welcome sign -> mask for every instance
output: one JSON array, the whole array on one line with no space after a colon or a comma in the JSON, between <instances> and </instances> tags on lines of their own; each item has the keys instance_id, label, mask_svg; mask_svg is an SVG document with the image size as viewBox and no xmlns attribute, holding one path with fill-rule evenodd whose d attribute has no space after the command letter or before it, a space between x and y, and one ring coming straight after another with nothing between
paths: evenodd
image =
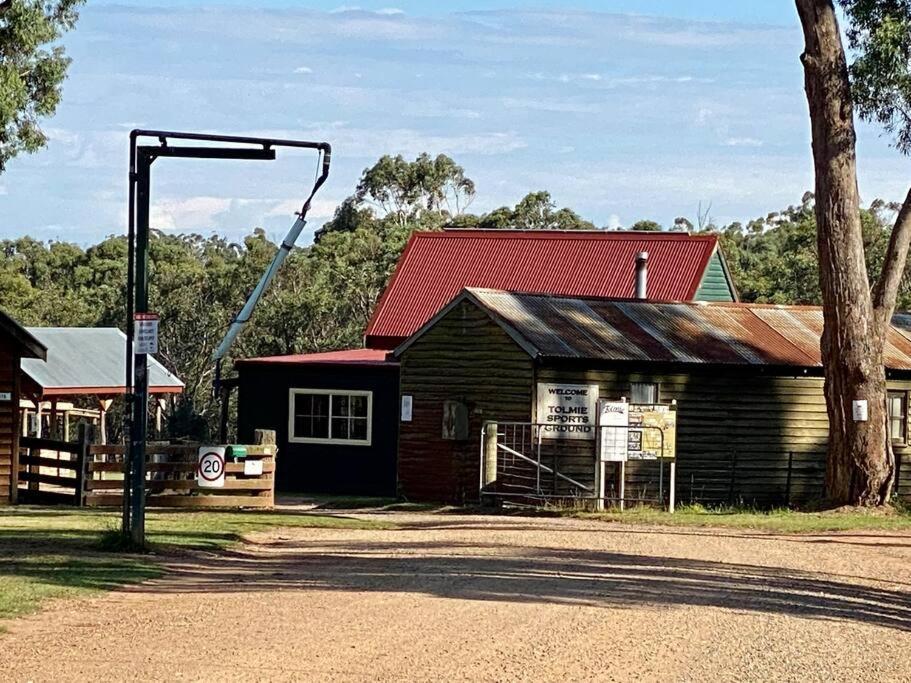
<instances>
[{"instance_id":1,"label":"welcome sign","mask_svg":"<svg viewBox=\"0 0 911 683\"><path fill-rule=\"evenodd\" d=\"M554 439L574 439L595 440L597 432L596 427L598 394L598 385L544 383L537 383L537 422L542 424L542 437Z\"/></svg>"}]
</instances>

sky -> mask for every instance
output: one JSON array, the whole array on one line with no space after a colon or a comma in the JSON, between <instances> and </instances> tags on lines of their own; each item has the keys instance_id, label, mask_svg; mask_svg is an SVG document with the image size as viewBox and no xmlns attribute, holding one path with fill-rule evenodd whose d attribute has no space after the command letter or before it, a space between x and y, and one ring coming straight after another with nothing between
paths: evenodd
<instances>
[{"instance_id":1,"label":"sky","mask_svg":"<svg viewBox=\"0 0 911 683\"><path fill-rule=\"evenodd\" d=\"M0 237L29 236L88 244L126 229L128 131L135 128L266 135L331 142L334 151L330 178L314 203L304 242L354 188L362 171L384 154L446 153L477 183L473 213L514 204L530 191L549 190L559 206L568 206L601 227L627 226L644 217L670 226L678 215L695 221L700 202L717 224L757 217L796 203L813 184L808 121L799 60L802 39L792 1L733 2L723 0L578 0L572 2L373 0L299 2L288 0L90 0L76 29L64 39L72 64L59 112L44 125L51 142L42 152L14 160L0 179ZM152 226L167 231L214 233L237 239L259 225L277 240L288 230L317 169L314 154L281 152L275 162L158 160L153 168ZM859 126L860 183L863 200L904 198L911 166L874 127Z\"/></svg>"}]
</instances>

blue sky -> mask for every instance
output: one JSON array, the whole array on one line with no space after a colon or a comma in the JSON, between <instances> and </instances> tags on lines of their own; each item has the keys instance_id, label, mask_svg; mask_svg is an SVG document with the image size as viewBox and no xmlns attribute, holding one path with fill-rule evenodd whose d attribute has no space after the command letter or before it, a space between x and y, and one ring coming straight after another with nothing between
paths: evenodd
<instances>
[{"instance_id":1,"label":"blue sky","mask_svg":"<svg viewBox=\"0 0 911 683\"><path fill-rule=\"evenodd\" d=\"M526 192L543 189L600 226L627 225L643 217L670 224L677 215L695 219L698 203L709 204L715 221L746 220L795 203L812 182L808 124L799 62L800 32L791 1L733 2L721 0L579 0L573 3L388 0L341 2L161 0L93 0L66 41L73 63L59 113L45 125L52 141L44 152L15 160L0 179L0 236L30 235L86 243L125 229L128 132L134 127L244 134L258 133L331 141L335 151L331 178L315 202L310 228L316 228L353 189L360 172L383 154L447 153L464 166L479 188L472 212L517 202ZM284 234L315 170L315 158L291 153L272 163L162 160L153 169L153 225L166 230L223 234L235 238L260 225L276 238ZM860 126L861 190L865 200L903 198L911 166L871 128Z\"/></svg>"}]
</instances>

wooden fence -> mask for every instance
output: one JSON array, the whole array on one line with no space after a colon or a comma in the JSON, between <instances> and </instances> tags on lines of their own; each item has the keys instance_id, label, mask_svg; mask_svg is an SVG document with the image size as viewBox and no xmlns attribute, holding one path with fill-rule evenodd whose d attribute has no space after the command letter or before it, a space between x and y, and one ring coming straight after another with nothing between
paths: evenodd
<instances>
[{"instance_id":1,"label":"wooden fence","mask_svg":"<svg viewBox=\"0 0 911 683\"><path fill-rule=\"evenodd\" d=\"M146 504L150 507L209 508L266 508L274 506L274 482L276 447L266 432L262 443L244 446L245 457L226 457L224 486L216 488L202 488L196 482L200 444L180 445L147 443L146 464ZM125 450L123 445L92 445L82 433L77 443L21 438L20 443L20 478L19 501L31 503L60 503L94 507L120 507L123 500L123 465Z\"/></svg>"},{"instance_id":2,"label":"wooden fence","mask_svg":"<svg viewBox=\"0 0 911 683\"><path fill-rule=\"evenodd\" d=\"M84 487L86 467L89 458L89 433L81 428L78 442L65 442L42 438L20 437L19 446L18 501L23 503L44 504L64 504L83 505L85 491Z\"/></svg>"}]
</instances>

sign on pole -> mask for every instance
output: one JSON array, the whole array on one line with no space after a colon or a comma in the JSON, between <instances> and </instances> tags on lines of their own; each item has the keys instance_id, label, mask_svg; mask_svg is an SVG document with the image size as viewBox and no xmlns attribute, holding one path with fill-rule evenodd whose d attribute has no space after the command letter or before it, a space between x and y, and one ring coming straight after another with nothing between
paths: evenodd
<instances>
[{"instance_id":1,"label":"sign on pole","mask_svg":"<svg viewBox=\"0 0 911 683\"><path fill-rule=\"evenodd\" d=\"M543 438L560 439L577 439L594 440L596 436L596 423L598 392L598 385L537 383L537 422L543 425L541 431Z\"/></svg>"},{"instance_id":2,"label":"sign on pole","mask_svg":"<svg viewBox=\"0 0 911 683\"><path fill-rule=\"evenodd\" d=\"M134 355L147 354L154 354L158 352L158 337L159 315L154 313L134 313L134 334L133 338L134 344L133 349Z\"/></svg>"},{"instance_id":3,"label":"sign on pole","mask_svg":"<svg viewBox=\"0 0 911 683\"><path fill-rule=\"evenodd\" d=\"M600 451L600 460L608 462L625 462L627 458L629 414L629 404L625 402L619 402L599 401L599 427L601 432Z\"/></svg>"},{"instance_id":4,"label":"sign on pole","mask_svg":"<svg viewBox=\"0 0 911 683\"><path fill-rule=\"evenodd\" d=\"M221 446L217 447L211 446L199 448L199 458L197 472L197 484L202 488L220 488L224 487L225 479L225 447Z\"/></svg>"}]
</instances>

